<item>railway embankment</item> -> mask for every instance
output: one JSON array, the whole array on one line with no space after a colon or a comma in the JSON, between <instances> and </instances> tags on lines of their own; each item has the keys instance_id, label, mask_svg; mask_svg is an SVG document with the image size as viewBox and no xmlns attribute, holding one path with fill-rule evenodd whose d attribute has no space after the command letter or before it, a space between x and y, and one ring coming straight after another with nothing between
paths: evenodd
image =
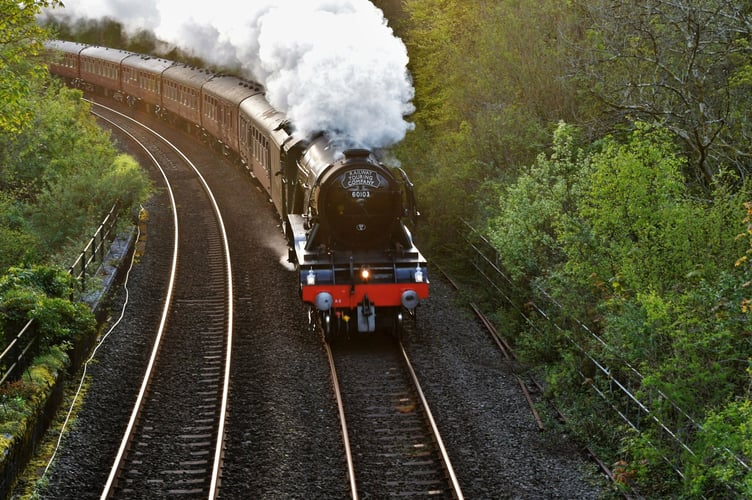
<instances>
[{"instance_id":1,"label":"railway embankment","mask_svg":"<svg viewBox=\"0 0 752 500\"><path fill-rule=\"evenodd\" d=\"M17 424L9 431L0 435L0 495L4 498L9 498L18 477L29 463L47 432L53 424L63 402L66 384L74 378L90 355L101 329L107 320L106 304L109 292L121 280L126 267L138 245L136 228L115 237L95 273L96 280L89 280L96 285L82 298L91 308L97 320L97 328L94 333L81 338L67 350L60 346L52 348L52 353L35 358L22 377L27 382L37 382L31 384L25 383L3 388L4 392L0 397L0 412L11 418L17 418Z\"/></svg>"}]
</instances>

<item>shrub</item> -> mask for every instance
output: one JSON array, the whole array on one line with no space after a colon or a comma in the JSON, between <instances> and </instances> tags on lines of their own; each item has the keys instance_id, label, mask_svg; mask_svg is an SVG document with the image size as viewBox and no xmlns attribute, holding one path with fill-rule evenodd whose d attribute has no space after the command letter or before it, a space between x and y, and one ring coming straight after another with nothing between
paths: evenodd
<instances>
[{"instance_id":1,"label":"shrub","mask_svg":"<svg viewBox=\"0 0 752 500\"><path fill-rule=\"evenodd\" d=\"M689 480L686 489L689 496L709 498L730 497L734 492L745 498L752 498L752 472L739 461L741 460L749 464L752 460L752 403L747 399L732 402L716 411L710 412L704 422L695 444L696 455L687 457L686 476Z\"/></svg>"},{"instance_id":2,"label":"shrub","mask_svg":"<svg viewBox=\"0 0 752 500\"><path fill-rule=\"evenodd\" d=\"M29 319L37 319L36 326L42 340L41 347L48 347L79 338L83 335L93 332L96 327L96 321L90 309L84 303L70 301L76 294L76 282L66 271L48 266L33 266L25 268L12 268L8 274L0 278L0 324L6 339L16 335Z\"/></svg>"}]
</instances>

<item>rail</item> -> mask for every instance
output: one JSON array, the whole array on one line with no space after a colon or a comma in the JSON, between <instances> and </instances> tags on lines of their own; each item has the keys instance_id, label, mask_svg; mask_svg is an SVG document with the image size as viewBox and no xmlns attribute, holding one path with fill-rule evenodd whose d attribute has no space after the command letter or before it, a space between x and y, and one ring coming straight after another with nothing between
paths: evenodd
<instances>
[{"instance_id":1,"label":"rail","mask_svg":"<svg viewBox=\"0 0 752 500\"><path fill-rule=\"evenodd\" d=\"M398 347L410 376L411 380L420 400L437 447L447 473L453 497L458 500L464 500L464 496L449 456L440 434L438 427L430 409L428 403L409 356L406 351L402 342L399 342Z\"/></svg>"},{"instance_id":2,"label":"rail","mask_svg":"<svg viewBox=\"0 0 752 500\"><path fill-rule=\"evenodd\" d=\"M113 241L118 220L118 203L115 203L101 223L74 263L69 269L69 273L78 281L82 292L87 292L87 278L92 276L97 272L90 270L91 266L96 263L98 268L104 260L108 249L107 244ZM30 319L22 329L7 345L0 355L0 372L2 376L0 380L0 387L7 381L18 380L38 353L39 339L38 331L34 326L34 319Z\"/></svg>"},{"instance_id":3,"label":"rail","mask_svg":"<svg viewBox=\"0 0 752 500\"><path fill-rule=\"evenodd\" d=\"M633 430L641 434L649 426L655 427L667 437L664 444L673 443L672 455L661 454L662 458L680 478L685 478L679 463L681 450L694 456L694 452L684 439L689 429L700 430L703 426L658 389L646 390L641 372L627 361L601 337L580 320L569 315L561 304L554 299L547 291L540 287L535 287L542 301L527 301L524 308L513 300L514 283L501 269L499 255L488 240L469 224L463 221L467 230L465 241L468 246L470 263L481 278L487 281L494 293L510 304L530 328L540 331L536 321L528 311L534 312L565 338L594 368L594 372L586 374L577 370L583 380L608 407ZM652 405L646 400L667 403L673 408L674 425L667 424L651 409ZM599 345L600 352L607 352L612 360L612 366L593 356L593 349L586 348L582 340ZM554 319L554 315L548 312L554 308L572 328L565 328ZM727 449L723 449L725 453L731 454L740 465L749 471L750 465ZM572 330L579 330L581 338L576 337ZM638 390L645 394L642 398L636 394ZM657 450L657 445L650 443Z\"/></svg>"}]
</instances>

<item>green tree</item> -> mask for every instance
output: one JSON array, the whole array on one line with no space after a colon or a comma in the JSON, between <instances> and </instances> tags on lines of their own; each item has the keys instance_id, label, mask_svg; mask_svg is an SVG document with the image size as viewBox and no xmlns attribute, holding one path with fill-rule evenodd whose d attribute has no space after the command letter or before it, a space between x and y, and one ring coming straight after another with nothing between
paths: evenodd
<instances>
[{"instance_id":1,"label":"green tree","mask_svg":"<svg viewBox=\"0 0 752 500\"><path fill-rule=\"evenodd\" d=\"M5 167L0 173L0 188L16 201L5 205L7 229L24 233L30 246L27 252L21 248L6 246L0 260L6 266L20 263L11 258L32 255L48 257L65 251L67 247L80 248L104 215L118 200L123 211L127 213L132 205L145 199L150 192L150 184L146 175L132 158L119 155L112 143L109 133L102 130L89 114L88 104L81 100L81 91L64 88L59 83L49 82L43 90L27 98L33 113L29 118L32 126L13 136L0 136L0 159ZM45 249L43 254L37 253L40 248Z\"/></svg>"},{"instance_id":2,"label":"green tree","mask_svg":"<svg viewBox=\"0 0 752 500\"><path fill-rule=\"evenodd\" d=\"M27 209L31 232L45 245L49 256L65 251L69 246L72 252L79 251L81 239L88 236L116 201L126 213L134 204L145 199L150 192L150 185L139 165L133 158L125 155L117 155L110 159L108 163L98 163L102 171L90 168L53 181L40 193L36 203Z\"/></svg>"},{"instance_id":3,"label":"green tree","mask_svg":"<svg viewBox=\"0 0 752 500\"><path fill-rule=\"evenodd\" d=\"M675 456L680 449L664 427L693 447L696 429L690 418L701 422L709 409L721 406L748 391L745 372L752 354L744 308L749 269L735 269L738 256L744 254L749 241L735 238L744 228L744 204L750 192L729 189L735 182L717 183L708 201L691 196L682 178L683 160L667 130L638 123L627 141L608 138L586 156L574 157L571 145L550 159L541 158L533 169L510 188L502 206L513 215L499 219L513 228L489 227L507 260L529 274L525 277L538 285L531 288L531 302L550 305L549 295L563 308L545 307L548 317L536 322L536 329L523 334L519 342L531 358L546 359L553 392L583 408L581 427L591 429L600 427L604 437L609 434L603 424L589 421L582 376L595 377L581 353L586 352L648 406L654 421L643 422L638 438L612 442L613 451L620 449L641 485L665 482L661 456ZM573 324L572 317L590 329L559 327ZM531 266L528 252L542 255ZM565 190L561 178L568 179L572 189ZM637 367L642 376L637 378L628 367ZM609 426L619 426L620 420L616 416ZM601 340L595 343L591 332L596 332ZM563 334L575 343L563 342Z\"/></svg>"},{"instance_id":4,"label":"green tree","mask_svg":"<svg viewBox=\"0 0 752 500\"><path fill-rule=\"evenodd\" d=\"M0 132L18 133L27 126L32 112L26 99L34 88L34 83L45 77L46 71L44 67L34 62L33 58L41 53L46 32L37 25L36 18L43 8L58 6L62 4L57 0L36 0L29 2L19 2L12 0L0 0Z\"/></svg>"},{"instance_id":5,"label":"green tree","mask_svg":"<svg viewBox=\"0 0 752 500\"><path fill-rule=\"evenodd\" d=\"M576 146L577 132L574 127L561 122L554 135L552 152L550 156L540 154L535 163L500 194L498 215L489 220L487 232L489 239L498 251L504 268L513 279L531 279L543 275L563 261L564 256L557 238L557 230L563 217L576 208L582 197L582 178L588 172L588 157Z\"/></svg>"},{"instance_id":6,"label":"green tree","mask_svg":"<svg viewBox=\"0 0 752 500\"><path fill-rule=\"evenodd\" d=\"M458 113L466 77L460 70L459 64L462 59L473 54L472 47L476 38L473 34L478 33L477 18L474 13L477 7L477 0L464 1L450 0L405 0L404 7L410 17L410 23L406 38L406 42L410 55L410 69L416 84L416 113L413 118L428 128L441 127L456 128L465 116Z\"/></svg>"},{"instance_id":7,"label":"green tree","mask_svg":"<svg viewBox=\"0 0 752 500\"><path fill-rule=\"evenodd\" d=\"M455 134L465 122L471 129L474 148L466 153L475 154L476 160L489 165L501 176L532 160L548 143L551 131L560 119L568 121L578 113L576 90L570 77L570 59L566 54L571 38L577 36L576 21L565 4L552 0L533 4L506 0L497 2L440 0L408 0L404 5L412 20L406 38L411 58L410 66L416 85L416 121L430 130Z\"/></svg>"},{"instance_id":8,"label":"green tree","mask_svg":"<svg viewBox=\"0 0 752 500\"><path fill-rule=\"evenodd\" d=\"M573 31L573 20L567 6L552 0L533 4L508 0L495 2L446 0L408 0L403 3L410 18L405 38L411 58L410 68L416 85L416 130L410 133L396 153L416 181L421 207L429 222L419 236L429 252L434 244L452 248L460 217L480 226L493 212L499 184L515 178L522 166L532 161L550 142L550 132L559 120L568 118L576 107L575 91L566 75L570 71L564 54L567 34Z\"/></svg>"},{"instance_id":9,"label":"green tree","mask_svg":"<svg viewBox=\"0 0 752 500\"><path fill-rule=\"evenodd\" d=\"M583 88L588 88L613 111L612 124L621 123L626 119L663 122L683 145L691 160L689 175L707 188L724 164L732 165L745 176L749 174L750 152L746 138L750 135L748 119L752 110L752 102L749 98L752 25L749 21L750 3L731 0L708 0L700 2L688 0L623 0L608 3L585 0L577 2L589 35L589 43L580 54L580 75L584 77Z\"/></svg>"},{"instance_id":10,"label":"green tree","mask_svg":"<svg viewBox=\"0 0 752 500\"><path fill-rule=\"evenodd\" d=\"M752 404L748 397L730 403L721 409L711 411L703 423L703 428L698 437L696 456L689 458L685 473L689 483L687 490L692 497L727 497L732 490L747 498L752 497L752 473L743 463L749 464L752 459Z\"/></svg>"},{"instance_id":11,"label":"green tree","mask_svg":"<svg viewBox=\"0 0 752 500\"><path fill-rule=\"evenodd\" d=\"M627 145L611 139L605 141L601 152L593 156L589 184L579 205L579 217L587 226L587 234L581 231L581 225L572 225L574 229L563 238L568 254L568 265L585 277L595 273L606 281L615 279L623 286L638 290L662 291L678 285L690 274L701 268L706 275L712 275L727 266L732 254L740 255L738 242L733 241L739 231L741 202L720 185L717 203L706 203L691 197L682 175L685 160L677 151L665 129L638 124ZM736 203L735 220L719 220L715 210L723 210L722 216L730 215L725 208L730 203Z\"/></svg>"},{"instance_id":12,"label":"green tree","mask_svg":"<svg viewBox=\"0 0 752 500\"><path fill-rule=\"evenodd\" d=\"M43 250L41 243L29 230L28 222L23 216L23 206L7 194L0 191L0 274L10 267L23 262L37 262Z\"/></svg>"},{"instance_id":13,"label":"green tree","mask_svg":"<svg viewBox=\"0 0 752 500\"><path fill-rule=\"evenodd\" d=\"M27 128L17 134L0 136L0 158L4 166L0 174L0 189L32 204L40 192L53 182L112 159L116 153L107 135L89 115L89 106L81 100L82 93L77 90L68 89L54 81L35 87L36 92L26 97L25 102L29 109Z\"/></svg>"}]
</instances>

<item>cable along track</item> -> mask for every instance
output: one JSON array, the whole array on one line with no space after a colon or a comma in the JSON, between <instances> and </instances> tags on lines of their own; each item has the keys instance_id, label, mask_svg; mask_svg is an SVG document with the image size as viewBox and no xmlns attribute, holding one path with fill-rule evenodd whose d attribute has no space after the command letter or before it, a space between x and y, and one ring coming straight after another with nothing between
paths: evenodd
<instances>
[{"instance_id":1,"label":"cable along track","mask_svg":"<svg viewBox=\"0 0 752 500\"><path fill-rule=\"evenodd\" d=\"M227 237L217 204L206 182L190 161L165 139L113 110L103 111L97 106L97 115L120 128L147 151L162 173L172 200L175 226L173 264L159 329L132 415L101 498L160 498L177 495L206 498L216 498L221 464L228 393L233 317L232 275Z\"/></svg>"},{"instance_id":2,"label":"cable along track","mask_svg":"<svg viewBox=\"0 0 752 500\"><path fill-rule=\"evenodd\" d=\"M463 496L441 438L406 352L401 344L388 336L356 339L341 345L324 345L328 355L342 422L343 438L349 466L348 475L353 498L382 498L389 497L462 499Z\"/></svg>"}]
</instances>

